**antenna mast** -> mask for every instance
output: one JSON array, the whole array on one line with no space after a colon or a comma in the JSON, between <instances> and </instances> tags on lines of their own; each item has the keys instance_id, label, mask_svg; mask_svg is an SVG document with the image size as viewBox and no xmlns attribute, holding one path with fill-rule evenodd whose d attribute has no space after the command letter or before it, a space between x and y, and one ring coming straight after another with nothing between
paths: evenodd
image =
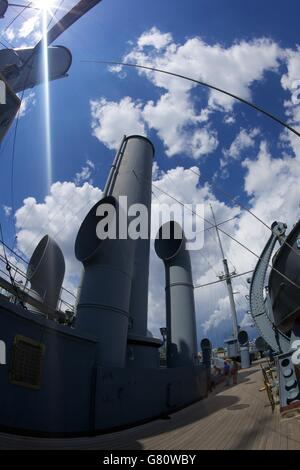
<instances>
[{"instance_id":1,"label":"antenna mast","mask_svg":"<svg viewBox=\"0 0 300 470\"><path fill-rule=\"evenodd\" d=\"M233 336L237 341L238 335L238 329L237 316L234 297L231 280L231 277L236 273L230 273L229 270L227 260L225 256L220 236L213 209L211 203L210 206L218 240L222 257L223 264L224 268L224 274L221 274L219 277L220 280L224 280L226 282L228 293L230 304L232 318L233 328Z\"/></svg>"}]
</instances>

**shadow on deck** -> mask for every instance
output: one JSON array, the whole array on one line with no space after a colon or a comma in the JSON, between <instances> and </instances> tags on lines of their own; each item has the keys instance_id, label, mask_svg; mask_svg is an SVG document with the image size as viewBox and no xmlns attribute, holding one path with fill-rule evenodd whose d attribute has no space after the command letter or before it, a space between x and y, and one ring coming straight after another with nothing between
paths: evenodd
<instances>
[{"instance_id":1,"label":"shadow on deck","mask_svg":"<svg viewBox=\"0 0 300 470\"><path fill-rule=\"evenodd\" d=\"M134 450L139 449L163 450L176 449L181 450L202 449L300 449L300 421L296 419L283 421L276 410L273 414L265 392L259 392L262 382L261 370L255 364L251 369L240 371L237 385L225 387L223 383L219 384L208 398L194 404L169 416L138 426L125 430L101 436L57 439L51 438L33 438L0 434L0 449L103 449L107 450L128 449Z\"/></svg>"}]
</instances>

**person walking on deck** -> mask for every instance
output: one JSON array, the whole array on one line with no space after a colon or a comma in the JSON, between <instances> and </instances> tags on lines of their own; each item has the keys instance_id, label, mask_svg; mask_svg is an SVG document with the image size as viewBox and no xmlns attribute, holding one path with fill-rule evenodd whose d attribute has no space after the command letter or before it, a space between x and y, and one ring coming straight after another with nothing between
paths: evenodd
<instances>
[{"instance_id":1,"label":"person walking on deck","mask_svg":"<svg viewBox=\"0 0 300 470\"><path fill-rule=\"evenodd\" d=\"M232 362L231 369L231 373L233 384L234 385L238 384L237 383L238 371L238 365L237 361L233 360Z\"/></svg>"},{"instance_id":2,"label":"person walking on deck","mask_svg":"<svg viewBox=\"0 0 300 470\"><path fill-rule=\"evenodd\" d=\"M224 363L224 367L223 372L225 379L225 386L229 386L230 384L230 366L228 360L225 360Z\"/></svg>"}]
</instances>

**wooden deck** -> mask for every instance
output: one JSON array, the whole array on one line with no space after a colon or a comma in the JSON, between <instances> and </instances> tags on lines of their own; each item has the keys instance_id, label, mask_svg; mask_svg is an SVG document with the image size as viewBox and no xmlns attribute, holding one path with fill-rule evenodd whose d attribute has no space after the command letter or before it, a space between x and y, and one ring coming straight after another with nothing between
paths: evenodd
<instances>
[{"instance_id":1,"label":"wooden deck","mask_svg":"<svg viewBox=\"0 0 300 470\"><path fill-rule=\"evenodd\" d=\"M123 450L128 449L132 450L139 449L164 450L174 449L179 450L213 449L300 449L300 418L281 419L277 408L273 414L265 392L258 391L262 384L262 375L259 366L253 366L250 370L240 371L238 385L225 388L221 383L209 397L178 412L165 419L156 420L146 424L122 431L95 437L59 439L45 438L34 438L0 434L0 449L99 449L110 450L119 449Z\"/></svg>"}]
</instances>

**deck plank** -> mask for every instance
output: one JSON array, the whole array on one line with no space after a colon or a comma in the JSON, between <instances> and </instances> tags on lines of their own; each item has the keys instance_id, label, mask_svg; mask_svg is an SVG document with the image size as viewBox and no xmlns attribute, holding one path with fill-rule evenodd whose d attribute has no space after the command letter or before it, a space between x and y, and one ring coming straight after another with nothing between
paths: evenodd
<instances>
[{"instance_id":1,"label":"deck plank","mask_svg":"<svg viewBox=\"0 0 300 470\"><path fill-rule=\"evenodd\" d=\"M261 370L255 365L250 369L239 372L239 383L235 386L225 387L221 383L208 398L192 405L171 415L170 419L158 419L151 422L122 431L93 437L60 439L48 438L33 438L0 433L0 449L102 449L106 450L127 449L135 450L140 449L163 450L176 449L180 450L221 449L300 449L300 418L282 419L278 411L272 412L265 392L258 392L262 384Z\"/></svg>"}]
</instances>

